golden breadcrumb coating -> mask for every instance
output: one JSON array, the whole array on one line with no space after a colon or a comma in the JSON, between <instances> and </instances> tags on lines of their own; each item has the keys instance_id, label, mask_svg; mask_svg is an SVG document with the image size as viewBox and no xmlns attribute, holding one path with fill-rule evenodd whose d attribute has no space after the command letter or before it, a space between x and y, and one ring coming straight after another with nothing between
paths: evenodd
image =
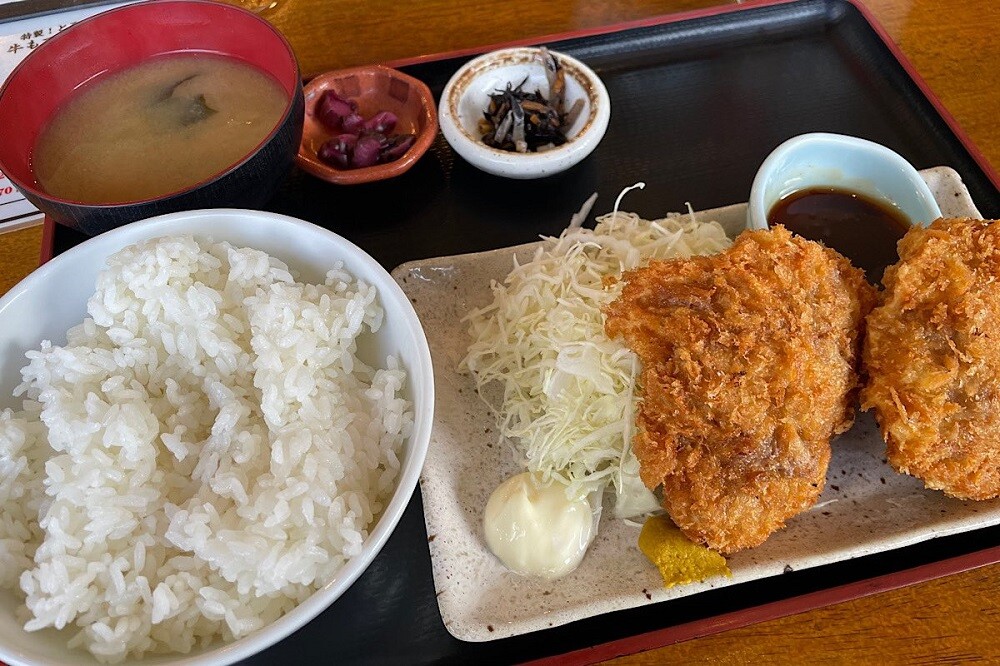
<instances>
[{"instance_id":1,"label":"golden breadcrumb coating","mask_svg":"<svg viewBox=\"0 0 1000 666\"><path fill-rule=\"evenodd\" d=\"M779 226L768 231L745 231L728 250L713 256L655 262L625 275L622 295L606 309L606 331L610 337L621 337L642 360L642 395L637 416L638 431L634 444L644 482L651 490L662 484L665 510L688 537L726 554L758 545L790 518L813 505L821 493L830 456L830 437L848 429L853 422L863 321L874 303L875 291L865 280L862 272L834 251L794 235Z\"/></svg>"},{"instance_id":2,"label":"golden breadcrumb coating","mask_svg":"<svg viewBox=\"0 0 1000 666\"><path fill-rule=\"evenodd\" d=\"M921 478L927 486L962 499L986 499L1000 496L1000 280L1000 222L963 219L938 219L928 228L912 228L898 244L900 262L886 271L884 301L868 317L868 337L862 358L869 380L862 393L862 408L874 410L887 445L888 461L899 471Z\"/></svg>"}]
</instances>

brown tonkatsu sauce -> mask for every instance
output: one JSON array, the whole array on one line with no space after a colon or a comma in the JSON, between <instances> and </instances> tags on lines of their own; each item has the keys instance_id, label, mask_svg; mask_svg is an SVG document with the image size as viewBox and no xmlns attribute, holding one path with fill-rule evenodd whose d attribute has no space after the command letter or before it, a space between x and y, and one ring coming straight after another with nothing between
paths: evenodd
<instances>
[{"instance_id":1,"label":"brown tonkatsu sauce","mask_svg":"<svg viewBox=\"0 0 1000 666\"><path fill-rule=\"evenodd\" d=\"M780 200L768 213L768 223L772 226L780 224L802 237L822 242L847 257L852 264L864 270L869 282L880 283L885 268L898 261L896 245L909 228L909 223L901 212L885 204L855 193L829 188L816 188L796 192Z\"/></svg>"}]
</instances>

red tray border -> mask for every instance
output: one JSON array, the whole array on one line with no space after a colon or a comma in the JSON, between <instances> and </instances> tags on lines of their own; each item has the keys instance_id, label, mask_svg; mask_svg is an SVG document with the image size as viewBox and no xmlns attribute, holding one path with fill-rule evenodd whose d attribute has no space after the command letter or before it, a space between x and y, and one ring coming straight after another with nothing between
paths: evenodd
<instances>
[{"instance_id":1,"label":"red tray border","mask_svg":"<svg viewBox=\"0 0 1000 666\"><path fill-rule=\"evenodd\" d=\"M827 589L604 643L525 663L533 665L562 666L591 663L649 650L734 629L896 589L1000 562L1000 545L971 553ZM381 64L395 68L460 57L468 57L497 49L609 34L636 28L650 27L688 20L737 12L757 7L791 4L797 0L749 0L743 3L675 13L596 27L389 61ZM870 11L858 0L844 0L859 12L995 187L1000 188L1000 176ZM54 222L47 216L44 221L40 263L44 264L53 257Z\"/></svg>"},{"instance_id":2,"label":"red tray border","mask_svg":"<svg viewBox=\"0 0 1000 666\"><path fill-rule=\"evenodd\" d=\"M524 662L525 666L563 666L592 663L663 647L689 640L708 636L766 621L777 619L851 600L857 599L997 563L1000 559L1000 545L971 553L815 592L636 635L550 657Z\"/></svg>"}]
</instances>

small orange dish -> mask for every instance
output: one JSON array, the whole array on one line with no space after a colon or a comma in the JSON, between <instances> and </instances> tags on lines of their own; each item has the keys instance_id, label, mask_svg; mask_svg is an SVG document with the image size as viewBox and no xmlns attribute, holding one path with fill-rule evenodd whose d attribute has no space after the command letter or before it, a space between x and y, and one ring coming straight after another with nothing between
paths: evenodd
<instances>
[{"instance_id":1,"label":"small orange dish","mask_svg":"<svg viewBox=\"0 0 1000 666\"><path fill-rule=\"evenodd\" d=\"M433 143L438 130L436 105L429 89L423 82L396 70L378 65L329 72L317 76L304 86L305 116L302 139L296 159L298 166L310 174L332 183L348 185L366 183L395 177L409 170ZM416 137L415 141L403 156L393 161L360 168L340 168L321 161L317 154L321 146L335 134L320 122L315 114L317 103L326 90L334 90L341 98L356 101L360 115L369 118L382 111L389 111L399 118L392 134L413 133Z\"/></svg>"}]
</instances>

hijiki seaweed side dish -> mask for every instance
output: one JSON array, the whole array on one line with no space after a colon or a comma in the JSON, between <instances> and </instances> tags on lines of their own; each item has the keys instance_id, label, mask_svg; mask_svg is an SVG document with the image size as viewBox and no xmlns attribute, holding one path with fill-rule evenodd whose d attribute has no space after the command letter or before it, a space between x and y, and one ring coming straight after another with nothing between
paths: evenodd
<instances>
[{"instance_id":1,"label":"hijiki seaweed side dish","mask_svg":"<svg viewBox=\"0 0 1000 666\"><path fill-rule=\"evenodd\" d=\"M547 76L549 95L547 99L538 88L533 92L525 92L524 87L527 82L527 77L516 86L508 83L505 89L490 95L490 102L479 125L482 141L491 147L519 153L540 152L560 146L567 142L565 128L571 126L583 108L583 99L579 99L566 111L566 80L565 71L557 58L543 46L538 53Z\"/></svg>"}]
</instances>

